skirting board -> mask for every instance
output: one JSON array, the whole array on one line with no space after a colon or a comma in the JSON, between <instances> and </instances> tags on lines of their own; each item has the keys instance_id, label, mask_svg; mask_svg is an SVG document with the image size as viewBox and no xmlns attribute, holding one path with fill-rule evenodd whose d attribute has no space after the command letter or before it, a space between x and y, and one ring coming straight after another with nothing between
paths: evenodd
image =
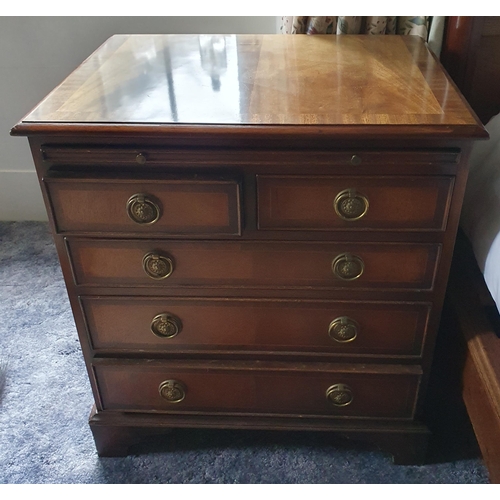
<instances>
[{"instance_id":1,"label":"skirting board","mask_svg":"<svg viewBox=\"0 0 500 500\"><path fill-rule=\"evenodd\" d=\"M36 173L34 171L0 171L0 221L47 221L47 217Z\"/></svg>"}]
</instances>

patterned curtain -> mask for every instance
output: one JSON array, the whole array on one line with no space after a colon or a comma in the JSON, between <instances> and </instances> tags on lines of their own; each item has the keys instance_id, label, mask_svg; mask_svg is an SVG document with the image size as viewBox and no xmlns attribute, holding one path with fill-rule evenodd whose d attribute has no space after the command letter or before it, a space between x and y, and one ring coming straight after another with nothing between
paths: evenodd
<instances>
[{"instance_id":1,"label":"patterned curtain","mask_svg":"<svg viewBox=\"0 0 500 500\"><path fill-rule=\"evenodd\" d=\"M381 35L386 34L409 35L419 35L426 41L435 54L439 55L441 49L444 27L444 17L418 16L337 16L282 16L281 30L282 34L330 34L334 35L353 34L360 34Z\"/></svg>"}]
</instances>

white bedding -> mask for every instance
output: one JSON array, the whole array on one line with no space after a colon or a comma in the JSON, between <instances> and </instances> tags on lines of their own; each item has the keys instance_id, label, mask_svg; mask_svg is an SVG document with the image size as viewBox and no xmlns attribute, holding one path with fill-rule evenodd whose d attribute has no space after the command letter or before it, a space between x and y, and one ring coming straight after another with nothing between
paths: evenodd
<instances>
[{"instance_id":1,"label":"white bedding","mask_svg":"<svg viewBox=\"0 0 500 500\"><path fill-rule=\"evenodd\" d=\"M486 283L499 311L500 309L500 114L493 117L486 126L490 136L490 140L476 142L470 158L470 172L465 195L461 218L461 226L471 242L478 264L484 276Z\"/></svg>"}]
</instances>

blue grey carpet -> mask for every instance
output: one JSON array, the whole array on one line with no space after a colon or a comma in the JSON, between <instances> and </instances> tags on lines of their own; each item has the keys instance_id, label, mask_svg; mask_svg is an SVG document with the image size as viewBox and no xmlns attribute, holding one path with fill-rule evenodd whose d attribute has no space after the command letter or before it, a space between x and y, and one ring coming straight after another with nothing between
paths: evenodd
<instances>
[{"instance_id":1,"label":"blue grey carpet","mask_svg":"<svg viewBox=\"0 0 500 500\"><path fill-rule=\"evenodd\" d=\"M7 362L5 383L0 403L0 484L109 483L113 484L134 483L246 483L305 483L310 484L389 483L488 483L487 471L479 455L469 427L447 420L432 441L428 464L421 466L394 466L388 454L360 445L331 439L323 434L201 430L177 430L168 436L138 445L127 458L98 458L87 419L92 403L92 397L55 249L46 223L25 222L21 223L0 223L0 360ZM450 414L460 413L451 408Z\"/></svg>"}]
</instances>

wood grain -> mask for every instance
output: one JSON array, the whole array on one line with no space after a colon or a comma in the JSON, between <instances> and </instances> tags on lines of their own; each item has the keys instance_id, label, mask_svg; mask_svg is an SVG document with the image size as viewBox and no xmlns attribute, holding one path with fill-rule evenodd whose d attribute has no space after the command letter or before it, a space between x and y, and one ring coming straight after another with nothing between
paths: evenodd
<instances>
[{"instance_id":1,"label":"wood grain","mask_svg":"<svg viewBox=\"0 0 500 500\"><path fill-rule=\"evenodd\" d=\"M99 353L105 350L108 356L118 352L132 354L136 352L167 355L186 354L209 354L213 356L235 356L246 353L254 356L283 354L287 356L313 353L325 355L390 356L420 356L431 304L376 302L292 300L209 298L107 297L84 296L80 298L93 348ZM181 325L181 332L172 338L159 338L151 332L151 320L160 313L167 313L175 316ZM356 339L342 344L329 336L329 326L332 321L346 315L358 324Z\"/></svg>"},{"instance_id":2,"label":"wood grain","mask_svg":"<svg viewBox=\"0 0 500 500\"><path fill-rule=\"evenodd\" d=\"M221 125L263 124L270 125L404 125L477 126L476 121L459 95L441 71L439 64L429 53L419 37L314 36L250 35L207 36L201 35L116 35L103 45L23 120L24 130L29 131L29 124L148 124L150 129L154 124ZM207 46L212 56L206 56Z\"/></svg>"},{"instance_id":3,"label":"wood grain","mask_svg":"<svg viewBox=\"0 0 500 500\"><path fill-rule=\"evenodd\" d=\"M104 410L132 410L174 412L204 412L262 414L296 414L319 415L334 417L375 417L412 418L419 379L418 370L395 366L385 367L373 366L365 371L333 365L305 365L292 369L287 366L257 363L199 363L193 366L188 363L162 362L143 364L119 362L113 364L99 363L94 366L103 399ZM163 400L158 391L159 384L166 379L178 380L186 387L186 398L179 403L173 404ZM326 392L330 386L338 383L347 384L352 390L354 397L350 406L336 407L327 401Z\"/></svg>"},{"instance_id":4,"label":"wood grain","mask_svg":"<svg viewBox=\"0 0 500 500\"><path fill-rule=\"evenodd\" d=\"M338 229L358 231L363 230L404 230L408 231L443 230L446 224L449 205L454 179L450 177L415 177L363 176L356 177L346 176L333 177L321 176L274 176L258 175L257 180L258 212L259 229L280 229L334 230ZM367 211L359 220L344 220L335 211L335 197L344 190L351 190L354 197L358 194L364 197L368 206Z\"/></svg>"},{"instance_id":5,"label":"wood grain","mask_svg":"<svg viewBox=\"0 0 500 500\"><path fill-rule=\"evenodd\" d=\"M389 289L432 290L439 258L440 246L431 244L341 244L317 242L208 242L111 240L103 239L99 240L68 238L67 242L76 284L96 286L173 288L221 288L227 290L231 288L258 288L262 289L291 288L306 290L313 288L324 289ZM332 271L332 263L336 256L347 252L360 257L364 262L365 268L363 274L355 281L345 281L336 277ZM174 263L174 270L168 278L161 280L149 279L142 267L143 256L151 252L170 257Z\"/></svg>"},{"instance_id":6,"label":"wood grain","mask_svg":"<svg viewBox=\"0 0 500 500\"><path fill-rule=\"evenodd\" d=\"M119 178L96 178L92 179L50 178L44 179L50 195L58 232L73 231L96 232L162 234L177 235L192 234L241 235L240 187L237 181L211 178L165 176L148 179L144 177L139 180ZM159 210L159 219L152 224L138 224L129 217L126 209L128 200L135 194L141 194L154 200Z\"/></svg>"},{"instance_id":7,"label":"wood grain","mask_svg":"<svg viewBox=\"0 0 500 500\"><path fill-rule=\"evenodd\" d=\"M99 454L123 453L129 442L142 433L182 426L346 431L391 451L400 464L423 461L428 431L419 422L467 174L467 161L472 141L488 135L420 37L340 37L117 35L101 47L10 132L14 135L28 135L97 407L90 420ZM367 190L371 208L358 230L330 223L335 189ZM157 199L163 216L150 227L131 227L123 204L138 188ZM326 329L335 316L347 315L360 324L359 336L349 345L332 346ZM158 397L158 384L167 377L179 377L188 387L188 397L178 411ZM359 256L366 266L360 278L346 282L331 272L334 258L345 253ZM325 390L334 383L352 384L356 400L338 414L326 405ZM170 277L154 281L143 272L143 257L151 252L168 255L174 266ZM178 336L160 340L149 330L152 317L163 312L175 315L183 326ZM350 257L345 268L357 265Z\"/></svg>"}]
</instances>

